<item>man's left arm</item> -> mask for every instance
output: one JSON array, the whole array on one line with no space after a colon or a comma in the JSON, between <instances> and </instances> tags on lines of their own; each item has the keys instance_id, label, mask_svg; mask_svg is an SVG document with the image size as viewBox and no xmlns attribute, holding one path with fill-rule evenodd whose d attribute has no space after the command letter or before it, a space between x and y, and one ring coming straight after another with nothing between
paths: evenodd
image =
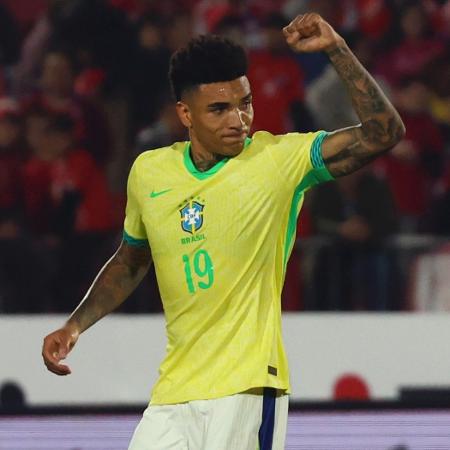
<instances>
[{"instance_id":1,"label":"man's left arm","mask_svg":"<svg viewBox=\"0 0 450 450\"><path fill-rule=\"evenodd\" d=\"M328 55L332 64L348 89L355 110L361 122L359 125L335 131L327 136L322 145L322 158L332 176L337 177L349 174L357 170L397 144L405 134L405 128L398 113L372 77L361 64L350 50L342 37L338 35L332 27L317 14L313 13L296 17L283 31L286 39L293 50L299 52L310 52L325 51ZM330 107L339 107L339 105L330 105Z\"/></svg>"}]
</instances>

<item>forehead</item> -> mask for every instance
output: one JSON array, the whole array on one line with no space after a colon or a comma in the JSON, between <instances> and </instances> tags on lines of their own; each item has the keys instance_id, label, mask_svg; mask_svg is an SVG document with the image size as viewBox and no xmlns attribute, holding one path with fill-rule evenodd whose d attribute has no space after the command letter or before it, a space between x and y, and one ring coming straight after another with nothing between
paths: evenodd
<instances>
[{"instance_id":1,"label":"forehead","mask_svg":"<svg viewBox=\"0 0 450 450\"><path fill-rule=\"evenodd\" d=\"M226 81L204 84L199 85L197 89L193 92L196 101L208 103L223 102L228 103L237 102L251 93L250 88L250 84L246 76L243 76L230 81Z\"/></svg>"}]
</instances>

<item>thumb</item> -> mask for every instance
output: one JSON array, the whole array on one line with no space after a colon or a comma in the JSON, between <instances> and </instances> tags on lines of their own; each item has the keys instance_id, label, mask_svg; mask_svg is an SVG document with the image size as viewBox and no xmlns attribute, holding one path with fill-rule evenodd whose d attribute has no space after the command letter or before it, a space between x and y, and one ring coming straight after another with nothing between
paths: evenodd
<instances>
[{"instance_id":1,"label":"thumb","mask_svg":"<svg viewBox=\"0 0 450 450\"><path fill-rule=\"evenodd\" d=\"M303 38L299 40L295 44L295 49L300 52L306 52L315 51L315 42L316 38L313 36L314 37Z\"/></svg>"},{"instance_id":2,"label":"thumb","mask_svg":"<svg viewBox=\"0 0 450 450\"><path fill-rule=\"evenodd\" d=\"M70 345L70 341L69 339L65 339L60 342L60 347L58 353L59 357L62 359L66 358L70 351L71 350Z\"/></svg>"}]
</instances>

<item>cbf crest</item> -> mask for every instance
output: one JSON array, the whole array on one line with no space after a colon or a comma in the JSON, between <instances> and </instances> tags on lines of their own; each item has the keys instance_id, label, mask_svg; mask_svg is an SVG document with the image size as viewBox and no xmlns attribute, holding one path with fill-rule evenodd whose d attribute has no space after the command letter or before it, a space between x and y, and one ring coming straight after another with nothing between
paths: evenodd
<instances>
[{"instance_id":1,"label":"cbf crest","mask_svg":"<svg viewBox=\"0 0 450 450\"><path fill-rule=\"evenodd\" d=\"M181 226L183 230L189 233L194 234L199 230L200 230L203 224L203 215L204 205L199 202L199 201L191 199L180 209L181 219Z\"/></svg>"}]
</instances>

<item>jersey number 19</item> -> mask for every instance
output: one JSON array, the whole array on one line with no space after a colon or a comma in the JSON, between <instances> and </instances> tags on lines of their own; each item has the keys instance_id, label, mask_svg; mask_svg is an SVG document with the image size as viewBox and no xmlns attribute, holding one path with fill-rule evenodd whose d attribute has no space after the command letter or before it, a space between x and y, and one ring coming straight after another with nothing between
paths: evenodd
<instances>
[{"instance_id":1,"label":"jersey number 19","mask_svg":"<svg viewBox=\"0 0 450 450\"><path fill-rule=\"evenodd\" d=\"M196 293L196 287L203 289L207 289L211 287L214 281L214 269L212 261L207 251L203 249L200 249L194 254L192 264L187 254L183 255L184 268L188 289L191 294ZM192 266L197 277L193 280Z\"/></svg>"}]
</instances>

